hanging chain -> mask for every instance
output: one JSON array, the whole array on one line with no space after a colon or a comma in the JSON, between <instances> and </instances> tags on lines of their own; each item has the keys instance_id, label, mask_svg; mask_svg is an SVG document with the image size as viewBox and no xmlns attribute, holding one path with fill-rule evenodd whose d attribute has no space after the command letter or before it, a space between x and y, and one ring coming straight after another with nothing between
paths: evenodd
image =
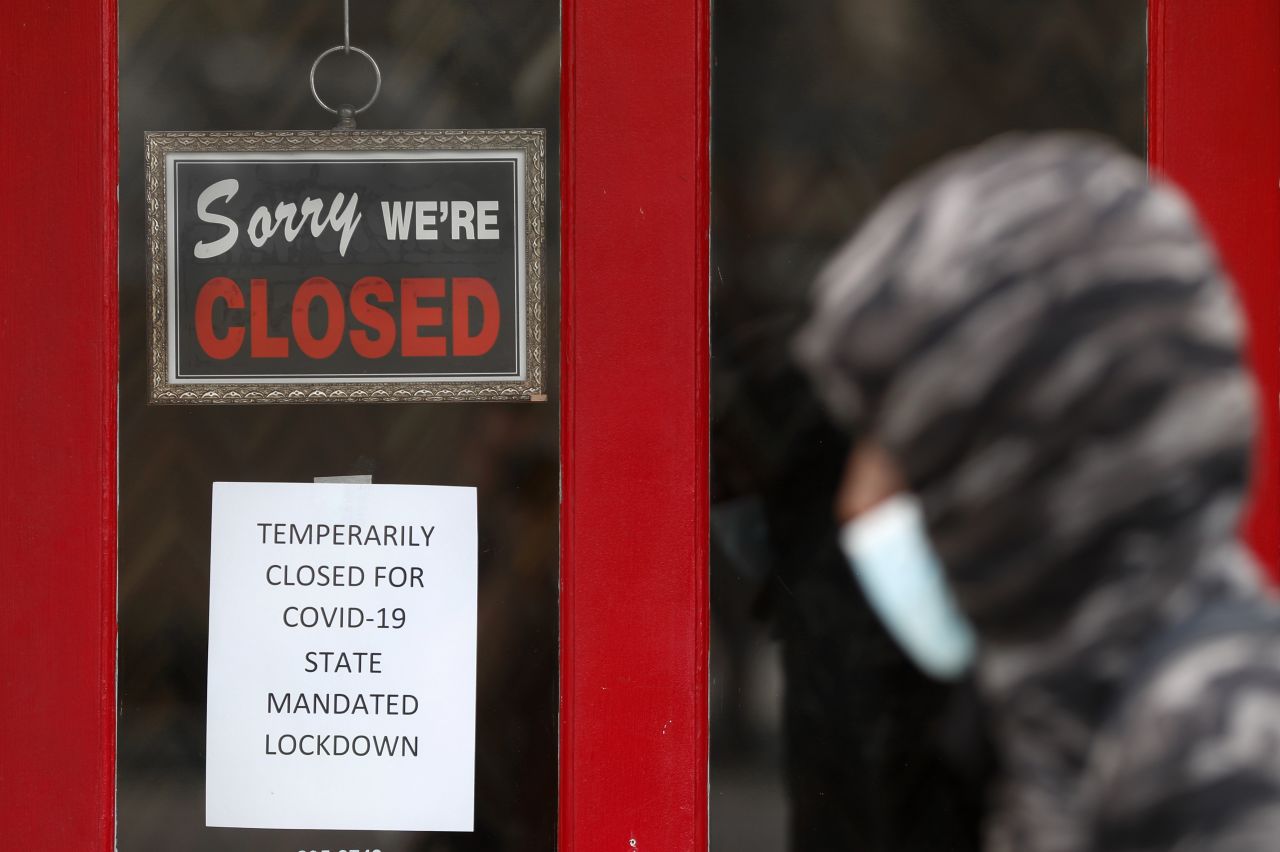
<instances>
[{"instance_id":1,"label":"hanging chain","mask_svg":"<svg viewBox=\"0 0 1280 852\"><path fill-rule=\"evenodd\" d=\"M309 79L311 92L315 100L323 109L340 117L339 123L335 129L352 129L356 127L355 116L367 110L378 98L382 83L381 71L377 63L369 53L358 47L353 47L350 42L350 0L343 0L343 43L325 50L316 59L311 68ZM320 96L316 87L316 70L324 58L338 51L348 55L353 52L365 58L373 68L375 79L374 91L369 99L363 106L356 108L349 104L342 104L336 109L327 104Z\"/></svg>"},{"instance_id":2,"label":"hanging chain","mask_svg":"<svg viewBox=\"0 0 1280 852\"><path fill-rule=\"evenodd\" d=\"M344 53L349 55L351 49L350 42L350 7L349 0L343 0L344 42Z\"/></svg>"}]
</instances>

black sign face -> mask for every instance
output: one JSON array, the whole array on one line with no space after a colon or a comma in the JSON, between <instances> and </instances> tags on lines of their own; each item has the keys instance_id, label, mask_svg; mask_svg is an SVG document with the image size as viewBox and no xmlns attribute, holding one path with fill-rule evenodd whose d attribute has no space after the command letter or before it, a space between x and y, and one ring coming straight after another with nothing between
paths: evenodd
<instances>
[{"instance_id":1,"label":"black sign face","mask_svg":"<svg viewBox=\"0 0 1280 852\"><path fill-rule=\"evenodd\" d=\"M372 401L542 398L541 259L542 252L543 140L541 131L337 132L322 133L220 134L155 133L148 135L149 234L151 243L152 401L160 402Z\"/></svg>"}]
</instances>

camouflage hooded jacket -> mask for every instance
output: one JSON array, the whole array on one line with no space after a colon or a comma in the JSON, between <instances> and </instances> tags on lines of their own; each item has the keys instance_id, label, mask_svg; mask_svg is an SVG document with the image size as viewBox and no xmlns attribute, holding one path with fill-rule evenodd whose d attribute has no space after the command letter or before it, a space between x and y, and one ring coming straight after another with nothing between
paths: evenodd
<instances>
[{"instance_id":1,"label":"camouflage hooded jacket","mask_svg":"<svg viewBox=\"0 0 1280 852\"><path fill-rule=\"evenodd\" d=\"M872 434L895 456L925 509L929 532L957 599L981 636L976 678L1001 767L988 801L987 846L991 852L1254 851L1280 850L1280 624L1235 536L1249 469L1256 392L1240 357L1241 323L1225 276L1190 207L1177 191L1147 177L1145 165L1099 138L1063 134L999 139L941 163L894 194L832 262L819 281L815 312L796 349L828 406L856 434Z\"/></svg>"}]
</instances>

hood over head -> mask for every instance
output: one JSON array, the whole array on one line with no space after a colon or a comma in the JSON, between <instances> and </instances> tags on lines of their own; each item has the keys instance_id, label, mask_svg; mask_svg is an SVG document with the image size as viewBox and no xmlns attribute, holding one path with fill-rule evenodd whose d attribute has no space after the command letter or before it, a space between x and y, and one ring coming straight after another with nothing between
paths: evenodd
<instances>
[{"instance_id":1,"label":"hood over head","mask_svg":"<svg viewBox=\"0 0 1280 852\"><path fill-rule=\"evenodd\" d=\"M797 342L797 355L831 409L857 435L873 435L893 454L925 509L929 531L959 602L985 641L1040 641L1057 632L1103 589L1124 590L1127 608L1153 606L1223 549L1231 549L1247 484L1254 423L1254 388L1240 358L1242 325L1228 281L1190 206L1176 189L1147 175L1145 164L1101 138L1070 134L1002 137L944 161L894 193L819 277L814 315Z\"/></svg>"}]
</instances>

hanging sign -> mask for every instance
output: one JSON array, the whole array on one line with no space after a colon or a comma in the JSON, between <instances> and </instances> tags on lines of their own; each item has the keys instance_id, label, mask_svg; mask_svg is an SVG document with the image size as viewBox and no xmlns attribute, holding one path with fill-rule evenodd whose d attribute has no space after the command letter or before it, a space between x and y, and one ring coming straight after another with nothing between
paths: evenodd
<instances>
[{"instance_id":1,"label":"hanging sign","mask_svg":"<svg viewBox=\"0 0 1280 852\"><path fill-rule=\"evenodd\" d=\"M151 401L161 403L203 403L458 400L542 400L544 395L543 280L544 135L540 130L466 131L394 131L338 130L327 132L149 132L146 139L147 227L150 245Z\"/></svg>"},{"instance_id":2,"label":"hanging sign","mask_svg":"<svg viewBox=\"0 0 1280 852\"><path fill-rule=\"evenodd\" d=\"M219 827L396 831L472 831L474 806L477 579L476 490L467 487L221 482L213 485L206 760L206 825Z\"/></svg>"}]
</instances>

